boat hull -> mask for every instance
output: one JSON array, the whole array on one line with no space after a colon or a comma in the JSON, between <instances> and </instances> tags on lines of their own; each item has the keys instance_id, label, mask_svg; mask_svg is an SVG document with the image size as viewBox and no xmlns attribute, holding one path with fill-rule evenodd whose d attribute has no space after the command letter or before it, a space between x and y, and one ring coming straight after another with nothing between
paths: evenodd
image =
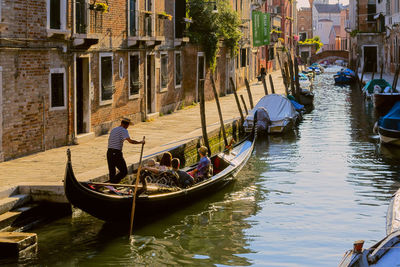
<instances>
[{"instance_id":1,"label":"boat hull","mask_svg":"<svg viewBox=\"0 0 400 267\"><path fill-rule=\"evenodd\" d=\"M400 146L400 131L388 129L386 129L382 127L378 127L378 135L379 133L381 143L393 145Z\"/></svg>"},{"instance_id":2,"label":"boat hull","mask_svg":"<svg viewBox=\"0 0 400 267\"><path fill-rule=\"evenodd\" d=\"M141 194L136 198L135 209L135 222L147 220L150 218L157 217L175 210L217 191L219 191L233 181L235 177L250 157L254 146L254 139L246 140L232 150L233 153L227 154L221 153L219 156L229 163L227 167L214 176L191 187L173 192L169 192L152 195ZM117 221L128 222L131 215L132 205L133 199L132 195L112 195L99 192L92 189L85 183L77 181L73 172L71 161L69 160L66 167L66 172L64 182L64 189L67 197L72 205L104 221Z\"/></svg>"},{"instance_id":3,"label":"boat hull","mask_svg":"<svg viewBox=\"0 0 400 267\"><path fill-rule=\"evenodd\" d=\"M376 93L378 94L373 94L373 104L375 109L378 114L379 115L383 115L387 113L394 105L397 101L400 101L400 93Z\"/></svg>"}]
</instances>

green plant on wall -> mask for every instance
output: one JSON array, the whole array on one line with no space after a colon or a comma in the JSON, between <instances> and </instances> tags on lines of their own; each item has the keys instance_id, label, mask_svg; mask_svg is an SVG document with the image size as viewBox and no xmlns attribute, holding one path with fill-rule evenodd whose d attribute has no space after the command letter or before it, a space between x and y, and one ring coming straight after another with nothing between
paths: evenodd
<instances>
[{"instance_id":1,"label":"green plant on wall","mask_svg":"<svg viewBox=\"0 0 400 267\"><path fill-rule=\"evenodd\" d=\"M219 0L217 6L218 12L213 12L215 2L211 2L202 0L188 0L188 17L191 18L192 22L189 27L188 32L191 42L201 46L205 53L207 63L212 71L214 71L216 66L216 60L219 49L219 43L222 39L226 47L230 50L232 55L237 52L239 45L239 41L242 35L239 27L241 23L238 13L233 10L227 0Z\"/></svg>"}]
</instances>

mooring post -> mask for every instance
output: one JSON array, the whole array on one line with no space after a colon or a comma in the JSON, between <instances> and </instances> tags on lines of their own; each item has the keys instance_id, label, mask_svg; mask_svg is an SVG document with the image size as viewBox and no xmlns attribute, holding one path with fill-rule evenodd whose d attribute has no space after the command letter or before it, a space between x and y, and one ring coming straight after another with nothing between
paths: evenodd
<instances>
[{"instance_id":1,"label":"mooring post","mask_svg":"<svg viewBox=\"0 0 400 267\"><path fill-rule=\"evenodd\" d=\"M296 90L296 98L299 99L301 90L299 80L299 73L297 57L294 57L295 74Z\"/></svg>"},{"instance_id":2,"label":"mooring post","mask_svg":"<svg viewBox=\"0 0 400 267\"><path fill-rule=\"evenodd\" d=\"M237 94L237 89L233 81L232 77L231 76L230 80L233 90L236 102L240 115L241 119L241 123L245 122L244 121L244 117L240 104Z\"/></svg>"},{"instance_id":3,"label":"mooring post","mask_svg":"<svg viewBox=\"0 0 400 267\"><path fill-rule=\"evenodd\" d=\"M271 90L272 94L275 94L275 91L273 82L271 74L269 74L269 78Z\"/></svg>"},{"instance_id":4,"label":"mooring post","mask_svg":"<svg viewBox=\"0 0 400 267\"><path fill-rule=\"evenodd\" d=\"M207 130L206 125L205 107L205 103L204 84L205 80L204 79L200 79L199 82L200 88L199 92L200 100L200 112L202 131L204 145L208 148L209 155L211 155L212 154L210 148L208 138Z\"/></svg>"},{"instance_id":5,"label":"mooring post","mask_svg":"<svg viewBox=\"0 0 400 267\"><path fill-rule=\"evenodd\" d=\"M397 82L400 69L400 67L399 69L400 65L398 63L396 69L396 70L392 86L392 91L396 90Z\"/></svg>"},{"instance_id":6,"label":"mooring post","mask_svg":"<svg viewBox=\"0 0 400 267\"><path fill-rule=\"evenodd\" d=\"M363 78L365 69L366 61L367 61L366 58L365 58L362 70L361 78L360 83L361 86L363 86Z\"/></svg>"},{"instance_id":7,"label":"mooring post","mask_svg":"<svg viewBox=\"0 0 400 267\"><path fill-rule=\"evenodd\" d=\"M380 77L381 80L383 76L383 71L384 65L382 62L381 66Z\"/></svg>"},{"instance_id":8,"label":"mooring post","mask_svg":"<svg viewBox=\"0 0 400 267\"><path fill-rule=\"evenodd\" d=\"M376 63L374 62L373 66L373 70L371 78L372 81L374 78L375 73Z\"/></svg>"},{"instance_id":9,"label":"mooring post","mask_svg":"<svg viewBox=\"0 0 400 267\"><path fill-rule=\"evenodd\" d=\"M289 91L290 76L289 71L289 69L288 62L283 63L285 64L285 69L284 74L285 72L285 77L284 77L286 81L285 84L286 93L288 96L291 92L292 94L295 92Z\"/></svg>"},{"instance_id":10,"label":"mooring post","mask_svg":"<svg viewBox=\"0 0 400 267\"><path fill-rule=\"evenodd\" d=\"M210 73L210 77L214 94L215 99L217 106L220 121L223 137L225 146L228 146L227 136L226 135L223 118L221 109L220 105L219 98L215 85L215 81L214 80L213 75L214 74Z\"/></svg>"},{"instance_id":11,"label":"mooring post","mask_svg":"<svg viewBox=\"0 0 400 267\"><path fill-rule=\"evenodd\" d=\"M246 115L250 114L248 112L247 106L244 99L243 95L240 95L240 97L242 101L246 114Z\"/></svg>"},{"instance_id":12,"label":"mooring post","mask_svg":"<svg viewBox=\"0 0 400 267\"><path fill-rule=\"evenodd\" d=\"M254 107L252 96L251 89L248 81L246 77L245 79L245 83L249 99L250 107L252 110Z\"/></svg>"},{"instance_id":13,"label":"mooring post","mask_svg":"<svg viewBox=\"0 0 400 267\"><path fill-rule=\"evenodd\" d=\"M281 70L281 73L283 81L284 87L285 87L286 95L288 95L288 85L286 79L285 71L282 65L279 54L278 52L277 55L279 66Z\"/></svg>"},{"instance_id":14,"label":"mooring post","mask_svg":"<svg viewBox=\"0 0 400 267\"><path fill-rule=\"evenodd\" d=\"M293 60L292 62L291 56L288 51L289 70L290 74L290 81L292 93L295 96L297 96L297 94L294 81L293 64Z\"/></svg>"},{"instance_id":15,"label":"mooring post","mask_svg":"<svg viewBox=\"0 0 400 267\"><path fill-rule=\"evenodd\" d=\"M260 77L262 78L262 82L265 94L266 95L268 95L268 91L267 86L265 79L265 76Z\"/></svg>"}]
</instances>

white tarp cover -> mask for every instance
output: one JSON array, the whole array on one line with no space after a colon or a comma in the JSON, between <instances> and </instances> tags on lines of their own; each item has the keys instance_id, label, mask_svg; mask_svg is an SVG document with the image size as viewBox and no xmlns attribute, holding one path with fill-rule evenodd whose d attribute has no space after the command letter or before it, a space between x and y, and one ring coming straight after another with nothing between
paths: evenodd
<instances>
[{"instance_id":1,"label":"white tarp cover","mask_svg":"<svg viewBox=\"0 0 400 267\"><path fill-rule=\"evenodd\" d=\"M249 111L249 115L245 118L244 127L247 128L252 127L254 119L254 115L256 111L260 108L264 108L267 112L272 125L280 124L284 125L286 120L295 119L298 115L298 114L293 105L289 99L282 95L276 94L270 94L272 95L267 95L260 99L259 101L253 109Z\"/></svg>"}]
</instances>

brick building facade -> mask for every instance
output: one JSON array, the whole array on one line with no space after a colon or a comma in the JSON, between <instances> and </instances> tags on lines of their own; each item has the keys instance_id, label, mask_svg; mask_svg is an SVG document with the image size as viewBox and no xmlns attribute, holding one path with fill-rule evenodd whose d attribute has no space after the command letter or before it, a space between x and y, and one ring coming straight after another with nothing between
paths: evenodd
<instances>
[{"instance_id":1,"label":"brick building facade","mask_svg":"<svg viewBox=\"0 0 400 267\"><path fill-rule=\"evenodd\" d=\"M88 138L106 133L124 117L129 117L134 121L143 121L164 113L172 112L182 105L187 105L198 101L199 79L205 79L205 93L207 100L213 97L208 68L205 63L205 56L199 47L191 44L185 34L186 0L108 0L108 10L102 9L106 1L74 0L36 0L32 1L12 0L0 0L0 161L72 143L78 143ZM231 58L224 48L220 49L216 71L214 75L218 92L222 95L230 92L229 77L233 77L238 86L243 86L245 77L252 80L251 63L252 52L249 34L241 40L241 50L237 58ZM241 12L244 6L239 6L242 17L250 11ZM234 9L238 3L230 1ZM251 24L249 20L243 20L244 24Z\"/></svg>"}]
</instances>

